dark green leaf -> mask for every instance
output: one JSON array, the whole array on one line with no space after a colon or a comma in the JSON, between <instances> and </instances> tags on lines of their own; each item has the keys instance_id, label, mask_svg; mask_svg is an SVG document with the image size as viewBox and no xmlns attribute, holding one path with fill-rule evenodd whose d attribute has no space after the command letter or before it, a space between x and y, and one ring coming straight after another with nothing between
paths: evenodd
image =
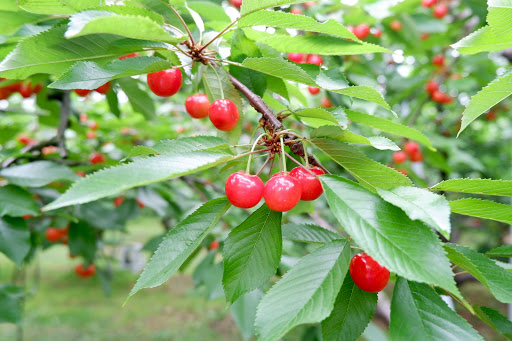
<instances>
[{"instance_id":1,"label":"dark green leaf","mask_svg":"<svg viewBox=\"0 0 512 341\"><path fill-rule=\"evenodd\" d=\"M512 224L512 206L502 204L487 200L472 198L466 198L449 202L452 212L454 213L471 216L498 221L509 224Z\"/></svg>"},{"instance_id":2,"label":"dark green leaf","mask_svg":"<svg viewBox=\"0 0 512 341\"><path fill-rule=\"evenodd\" d=\"M69 242L68 240L70 253L74 255L81 255L85 259L89 261L94 261L97 248L97 238L94 229L85 222L80 222L78 223L71 223L69 227Z\"/></svg>"},{"instance_id":3,"label":"dark green leaf","mask_svg":"<svg viewBox=\"0 0 512 341\"><path fill-rule=\"evenodd\" d=\"M31 187L41 187L57 180L76 180L80 178L69 168L63 165L61 165L48 161L35 161L22 165L9 167L0 171L0 176L4 177L12 184Z\"/></svg>"},{"instance_id":4,"label":"dark green leaf","mask_svg":"<svg viewBox=\"0 0 512 341\"><path fill-rule=\"evenodd\" d=\"M325 243L344 238L338 234L316 225L304 224L298 224L290 223L282 226L283 239L286 239L300 242L313 243Z\"/></svg>"},{"instance_id":5,"label":"dark green leaf","mask_svg":"<svg viewBox=\"0 0 512 341\"><path fill-rule=\"evenodd\" d=\"M483 306L479 306L475 305L474 309L478 316L486 323L499 333L504 336L509 340L512 340L512 322L506 317L501 314L497 311L493 309Z\"/></svg>"},{"instance_id":6,"label":"dark green leaf","mask_svg":"<svg viewBox=\"0 0 512 341\"><path fill-rule=\"evenodd\" d=\"M142 90L140 87L141 82L135 79L129 78L125 78L123 79L119 79L118 83L123 91L127 96L134 111L143 114L146 118L151 119L155 117L155 107L154 100L148 95L147 91Z\"/></svg>"},{"instance_id":7,"label":"dark green leaf","mask_svg":"<svg viewBox=\"0 0 512 341\"><path fill-rule=\"evenodd\" d=\"M8 186L0 187L0 216L7 215L15 217L19 217L30 214L36 216L39 214L39 208L32 195L21 187L10 185L6 185Z\"/></svg>"},{"instance_id":8,"label":"dark green leaf","mask_svg":"<svg viewBox=\"0 0 512 341\"><path fill-rule=\"evenodd\" d=\"M30 250L30 233L24 220L20 218L13 218L5 216L0 219L0 252L4 253L10 259L19 266L21 266L23 260Z\"/></svg>"}]
</instances>

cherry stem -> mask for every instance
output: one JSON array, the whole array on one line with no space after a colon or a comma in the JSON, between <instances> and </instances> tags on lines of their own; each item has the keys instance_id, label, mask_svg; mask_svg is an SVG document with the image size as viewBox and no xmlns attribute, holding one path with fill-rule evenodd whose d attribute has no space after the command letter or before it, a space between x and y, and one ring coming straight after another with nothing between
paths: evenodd
<instances>
[{"instance_id":1,"label":"cherry stem","mask_svg":"<svg viewBox=\"0 0 512 341\"><path fill-rule=\"evenodd\" d=\"M236 19L236 20L232 22L227 26L218 34L207 43L204 46L200 47L202 48L198 51L201 52L211 44L225 33L230 28L241 19L239 18Z\"/></svg>"},{"instance_id":2,"label":"cherry stem","mask_svg":"<svg viewBox=\"0 0 512 341\"><path fill-rule=\"evenodd\" d=\"M304 149L305 159L306 164L306 168L308 169L310 168L309 161L309 156L307 150L307 146L304 142L303 140Z\"/></svg>"},{"instance_id":3,"label":"cherry stem","mask_svg":"<svg viewBox=\"0 0 512 341\"><path fill-rule=\"evenodd\" d=\"M284 175L287 171L286 164L286 160L285 155L287 154L284 148L285 145L284 144L283 135L281 135L280 138L281 145L282 157L283 173Z\"/></svg>"},{"instance_id":4,"label":"cherry stem","mask_svg":"<svg viewBox=\"0 0 512 341\"><path fill-rule=\"evenodd\" d=\"M256 174L256 176L260 176L259 175L263 170L266 166L270 160L271 158L271 154L269 154L266 160L262 166Z\"/></svg>"},{"instance_id":5,"label":"cherry stem","mask_svg":"<svg viewBox=\"0 0 512 341\"><path fill-rule=\"evenodd\" d=\"M270 148L266 148L266 149L259 150L248 152L241 154L240 154L233 158L236 159L241 158L250 155L264 152L272 150Z\"/></svg>"},{"instance_id":6,"label":"cherry stem","mask_svg":"<svg viewBox=\"0 0 512 341\"><path fill-rule=\"evenodd\" d=\"M304 165L303 165L294 158L289 154L285 152L286 156L295 163L299 166L304 169L310 174L316 177L317 175L310 171L309 168L304 167Z\"/></svg>"},{"instance_id":7,"label":"cherry stem","mask_svg":"<svg viewBox=\"0 0 512 341\"><path fill-rule=\"evenodd\" d=\"M351 248L356 249L363 251L365 250L359 247L353 246L351 244Z\"/></svg>"},{"instance_id":8,"label":"cherry stem","mask_svg":"<svg viewBox=\"0 0 512 341\"><path fill-rule=\"evenodd\" d=\"M264 136L268 136L268 134L267 133L263 133L258 137L252 146L251 151L252 152L254 152L255 148L256 148L257 144L262 137ZM250 175L250 166L252 159L252 153L249 157L246 170L246 173Z\"/></svg>"},{"instance_id":9,"label":"cherry stem","mask_svg":"<svg viewBox=\"0 0 512 341\"><path fill-rule=\"evenodd\" d=\"M172 10L173 12L178 18L186 30L192 44L193 45L195 45L195 41L190 30L188 26L184 20L174 7L164 0L159 0L164 4L168 7L168 8Z\"/></svg>"},{"instance_id":10,"label":"cherry stem","mask_svg":"<svg viewBox=\"0 0 512 341\"><path fill-rule=\"evenodd\" d=\"M275 159L275 157L272 158L272 163L271 163L269 171L269 175L268 175L270 178L272 170L274 165Z\"/></svg>"},{"instance_id":11,"label":"cherry stem","mask_svg":"<svg viewBox=\"0 0 512 341\"><path fill-rule=\"evenodd\" d=\"M215 68L216 67L213 67L210 63L210 65L215 73L218 81L219 83L221 95L221 98L224 98L224 93L222 83L218 74Z\"/></svg>"}]
</instances>

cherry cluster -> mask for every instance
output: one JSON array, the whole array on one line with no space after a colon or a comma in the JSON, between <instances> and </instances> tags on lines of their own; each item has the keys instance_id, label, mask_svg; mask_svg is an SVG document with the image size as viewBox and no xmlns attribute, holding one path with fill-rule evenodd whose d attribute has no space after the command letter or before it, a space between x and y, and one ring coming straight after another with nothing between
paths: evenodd
<instances>
[{"instance_id":1,"label":"cherry cluster","mask_svg":"<svg viewBox=\"0 0 512 341\"><path fill-rule=\"evenodd\" d=\"M428 8L432 8L433 6L433 14L435 18L441 19L445 17L448 13L449 11L449 7L447 3L436 0L422 0L422 6Z\"/></svg>"},{"instance_id":2,"label":"cherry cluster","mask_svg":"<svg viewBox=\"0 0 512 341\"><path fill-rule=\"evenodd\" d=\"M404 151L398 151L393 154L393 159L394 163L399 164L403 164L408 158L413 162L419 162L423 161L423 155L418 144L414 142L407 142L404 146ZM402 170L398 170L401 172L406 174L406 172Z\"/></svg>"},{"instance_id":3,"label":"cherry cluster","mask_svg":"<svg viewBox=\"0 0 512 341\"><path fill-rule=\"evenodd\" d=\"M389 281L390 273L386 268L382 266L370 256L363 252L355 255L351 260L349 267L349 272L354 283L363 291L374 293L382 291Z\"/></svg>"},{"instance_id":4,"label":"cherry cluster","mask_svg":"<svg viewBox=\"0 0 512 341\"><path fill-rule=\"evenodd\" d=\"M59 228L54 227L50 227L46 230L45 235L48 241L53 243L60 242L63 244L67 244L68 242L68 236L69 228L67 227L59 229Z\"/></svg>"},{"instance_id":5,"label":"cherry cluster","mask_svg":"<svg viewBox=\"0 0 512 341\"><path fill-rule=\"evenodd\" d=\"M16 82L0 88L0 100L4 100L9 98L13 94L18 92L23 98L29 98L34 94L38 94L42 89L42 84L40 83L33 85L30 80L23 82ZM5 81L8 79L0 78L0 82Z\"/></svg>"}]
</instances>

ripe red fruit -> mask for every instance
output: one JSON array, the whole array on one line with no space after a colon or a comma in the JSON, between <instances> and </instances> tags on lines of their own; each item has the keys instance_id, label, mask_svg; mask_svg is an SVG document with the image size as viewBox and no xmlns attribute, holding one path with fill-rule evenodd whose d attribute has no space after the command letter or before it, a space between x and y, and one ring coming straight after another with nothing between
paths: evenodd
<instances>
[{"instance_id":1,"label":"ripe red fruit","mask_svg":"<svg viewBox=\"0 0 512 341\"><path fill-rule=\"evenodd\" d=\"M142 209L145 207L145 204L140 201L141 200L136 199L136 202L139 208Z\"/></svg>"},{"instance_id":2,"label":"ripe red fruit","mask_svg":"<svg viewBox=\"0 0 512 341\"><path fill-rule=\"evenodd\" d=\"M34 216L29 214L25 215L24 216L23 214L22 219L27 220L34 218Z\"/></svg>"},{"instance_id":3,"label":"ripe red fruit","mask_svg":"<svg viewBox=\"0 0 512 341\"><path fill-rule=\"evenodd\" d=\"M187 111L190 116L194 118L199 118L197 119L208 117L209 107L210 109L210 103L207 95L203 94L198 94L196 95L190 96L186 99L185 106Z\"/></svg>"},{"instance_id":4,"label":"ripe red fruit","mask_svg":"<svg viewBox=\"0 0 512 341\"><path fill-rule=\"evenodd\" d=\"M421 33L420 38L421 40L425 40L429 39L430 35L429 33Z\"/></svg>"},{"instance_id":5,"label":"ripe red fruit","mask_svg":"<svg viewBox=\"0 0 512 341\"><path fill-rule=\"evenodd\" d=\"M374 29L372 33L376 38L380 38L382 35L382 31L378 29Z\"/></svg>"},{"instance_id":6,"label":"ripe red fruit","mask_svg":"<svg viewBox=\"0 0 512 341\"><path fill-rule=\"evenodd\" d=\"M331 108L333 105L331 101L328 97L324 97L321 101L321 106L325 108Z\"/></svg>"},{"instance_id":7,"label":"ripe red fruit","mask_svg":"<svg viewBox=\"0 0 512 341\"><path fill-rule=\"evenodd\" d=\"M432 64L439 67L443 67L445 62L445 60L443 55L435 55L432 60Z\"/></svg>"},{"instance_id":8,"label":"ripe red fruit","mask_svg":"<svg viewBox=\"0 0 512 341\"><path fill-rule=\"evenodd\" d=\"M432 98L435 102L443 104L448 104L452 102L453 100L454 99L443 92L439 91L435 91L432 95Z\"/></svg>"},{"instance_id":9,"label":"ripe red fruit","mask_svg":"<svg viewBox=\"0 0 512 341\"><path fill-rule=\"evenodd\" d=\"M147 81L148 85L152 92L159 96L163 97L167 97L171 96L175 94L180 90L182 83L182 72L178 69L168 69L161 71L157 72L148 74Z\"/></svg>"},{"instance_id":10,"label":"ripe red fruit","mask_svg":"<svg viewBox=\"0 0 512 341\"><path fill-rule=\"evenodd\" d=\"M264 188L265 187L261 179L257 176L247 174L243 172L237 172L230 175L227 180L225 186L225 190L228 200L235 206L241 208L250 208L255 206L259 203L263 196Z\"/></svg>"},{"instance_id":11,"label":"ripe red fruit","mask_svg":"<svg viewBox=\"0 0 512 341\"><path fill-rule=\"evenodd\" d=\"M220 244L220 242L218 241L212 241L209 247L209 250L215 250L219 248Z\"/></svg>"},{"instance_id":12,"label":"ripe red fruit","mask_svg":"<svg viewBox=\"0 0 512 341\"><path fill-rule=\"evenodd\" d=\"M89 125L89 128L93 130L97 130L99 127L98 123L96 121L92 121Z\"/></svg>"},{"instance_id":13,"label":"ripe red fruit","mask_svg":"<svg viewBox=\"0 0 512 341\"><path fill-rule=\"evenodd\" d=\"M449 8L447 4L441 3L434 8L433 14L436 18L441 19L446 16L447 12L448 14Z\"/></svg>"},{"instance_id":14,"label":"ripe red fruit","mask_svg":"<svg viewBox=\"0 0 512 341\"><path fill-rule=\"evenodd\" d=\"M118 197L114 199L114 205L115 207L119 207L124 201L125 200L124 197Z\"/></svg>"},{"instance_id":15,"label":"ripe red fruit","mask_svg":"<svg viewBox=\"0 0 512 341\"><path fill-rule=\"evenodd\" d=\"M437 3L437 0L422 0L422 6L428 8L429 8L433 6Z\"/></svg>"},{"instance_id":16,"label":"ripe red fruit","mask_svg":"<svg viewBox=\"0 0 512 341\"><path fill-rule=\"evenodd\" d=\"M77 171L75 172L78 176L83 177L87 176L85 175L87 174L83 171Z\"/></svg>"},{"instance_id":17,"label":"ripe red fruit","mask_svg":"<svg viewBox=\"0 0 512 341\"><path fill-rule=\"evenodd\" d=\"M358 39L363 40L369 35L370 31L370 26L366 24L361 24L357 26L353 29L354 36L355 35Z\"/></svg>"},{"instance_id":18,"label":"ripe red fruit","mask_svg":"<svg viewBox=\"0 0 512 341\"><path fill-rule=\"evenodd\" d=\"M404 151L409 155L411 155L419 151L419 145L415 142L411 142L413 141L405 143L404 147Z\"/></svg>"},{"instance_id":19,"label":"ripe red fruit","mask_svg":"<svg viewBox=\"0 0 512 341\"><path fill-rule=\"evenodd\" d=\"M495 111L490 111L485 115L485 119L489 121L492 121L496 119L497 115Z\"/></svg>"},{"instance_id":20,"label":"ripe red fruit","mask_svg":"<svg viewBox=\"0 0 512 341\"><path fill-rule=\"evenodd\" d=\"M393 161L398 164L400 164L406 161L408 157L406 153L402 151L398 151L393 154Z\"/></svg>"},{"instance_id":21,"label":"ripe red fruit","mask_svg":"<svg viewBox=\"0 0 512 341\"><path fill-rule=\"evenodd\" d=\"M44 86L40 83L36 84L36 85L32 87L32 92L33 94L37 94L41 92L43 87Z\"/></svg>"},{"instance_id":22,"label":"ripe red fruit","mask_svg":"<svg viewBox=\"0 0 512 341\"><path fill-rule=\"evenodd\" d=\"M323 64L323 59L321 56L313 54L309 54L306 60L306 63L311 64L319 65L319 66Z\"/></svg>"},{"instance_id":23,"label":"ripe red fruit","mask_svg":"<svg viewBox=\"0 0 512 341\"><path fill-rule=\"evenodd\" d=\"M280 212L290 211L300 201L302 193L301 185L298 180L286 173L277 173L270 178L265 185L263 196L268 207L272 210Z\"/></svg>"},{"instance_id":24,"label":"ripe red fruit","mask_svg":"<svg viewBox=\"0 0 512 341\"><path fill-rule=\"evenodd\" d=\"M92 264L90 264L86 269L83 264L78 264L75 268L75 273L81 277L85 278L93 276L96 272L96 269L94 265Z\"/></svg>"},{"instance_id":25,"label":"ripe red fruit","mask_svg":"<svg viewBox=\"0 0 512 341\"><path fill-rule=\"evenodd\" d=\"M301 53L289 53L288 55L288 59L293 62L298 63L304 63L304 61L305 55Z\"/></svg>"},{"instance_id":26,"label":"ripe red fruit","mask_svg":"<svg viewBox=\"0 0 512 341\"><path fill-rule=\"evenodd\" d=\"M351 260L349 270L352 279L357 286L363 291L375 293L383 290L389 281L390 273L386 268L382 266L371 257L364 252L355 255Z\"/></svg>"},{"instance_id":27,"label":"ripe red fruit","mask_svg":"<svg viewBox=\"0 0 512 341\"><path fill-rule=\"evenodd\" d=\"M32 91L31 84L29 83L25 83L20 87L19 91L20 95L24 98L28 98L32 96Z\"/></svg>"},{"instance_id":28,"label":"ripe red fruit","mask_svg":"<svg viewBox=\"0 0 512 341\"><path fill-rule=\"evenodd\" d=\"M295 8L290 9L290 12L291 14L302 15L302 11L298 8L295 7Z\"/></svg>"},{"instance_id":29,"label":"ripe red fruit","mask_svg":"<svg viewBox=\"0 0 512 341\"><path fill-rule=\"evenodd\" d=\"M79 96L84 97L88 95L91 91L92 90L80 89L75 89L74 92Z\"/></svg>"},{"instance_id":30,"label":"ripe red fruit","mask_svg":"<svg viewBox=\"0 0 512 341\"><path fill-rule=\"evenodd\" d=\"M433 81L429 81L428 83L427 81L425 88L428 93L432 95L435 92L439 90L439 84L437 82Z\"/></svg>"},{"instance_id":31,"label":"ripe red fruit","mask_svg":"<svg viewBox=\"0 0 512 341\"><path fill-rule=\"evenodd\" d=\"M96 138L96 134L95 132L90 130L91 131L87 131L86 134L86 138L89 139L94 139Z\"/></svg>"},{"instance_id":32,"label":"ripe red fruit","mask_svg":"<svg viewBox=\"0 0 512 341\"><path fill-rule=\"evenodd\" d=\"M401 22L397 20L395 20L390 23L390 27L393 31L397 31L397 32L402 30L403 26Z\"/></svg>"},{"instance_id":33,"label":"ripe red fruit","mask_svg":"<svg viewBox=\"0 0 512 341\"><path fill-rule=\"evenodd\" d=\"M88 115L85 113L80 113L79 118L80 122L85 123L88 119Z\"/></svg>"},{"instance_id":34,"label":"ripe red fruit","mask_svg":"<svg viewBox=\"0 0 512 341\"><path fill-rule=\"evenodd\" d=\"M18 140L21 144L26 145L32 144L36 141L25 135L20 135L18 138Z\"/></svg>"},{"instance_id":35,"label":"ripe red fruit","mask_svg":"<svg viewBox=\"0 0 512 341\"><path fill-rule=\"evenodd\" d=\"M303 5L306 9L307 8L314 6L316 3L316 1L310 1L303 3Z\"/></svg>"},{"instance_id":36,"label":"ripe red fruit","mask_svg":"<svg viewBox=\"0 0 512 341\"><path fill-rule=\"evenodd\" d=\"M43 147L41 151L43 155L47 155L57 153L58 150L56 146L50 145L52 146L49 146Z\"/></svg>"},{"instance_id":37,"label":"ripe red fruit","mask_svg":"<svg viewBox=\"0 0 512 341\"><path fill-rule=\"evenodd\" d=\"M102 94L107 94L109 92L111 84L109 83L111 82L108 82L103 85L94 90L95 91Z\"/></svg>"},{"instance_id":38,"label":"ripe red fruit","mask_svg":"<svg viewBox=\"0 0 512 341\"><path fill-rule=\"evenodd\" d=\"M321 183L319 179L308 172L305 168L301 167L295 167L290 173L290 175L299 181L301 186L301 201L310 201L315 200L323 194L323 189ZM309 171L317 175L322 175L326 173L320 168L316 167L310 167Z\"/></svg>"},{"instance_id":39,"label":"ripe red fruit","mask_svg":"<svg viewBox=\"0 0 512 341\"><path fill-rule=\"evenodd\" d=\"M214 126L218 129L224 131L229 131L235 128L238 122L239 118L239 112L237 107L231 100L227 99L220 99L213 102L209 109L209 117Z\"/></svg>"},{"instance_id":40,"label":"ripe red fruit","mask_svg":"<svg viewBox=\"0 0 512 341\"><path fill-rule=\"evenodd\" d=\"M132 53L119 57L119 60L121 60L125 59L139 56L140 55L136 52L135 52L133 53Z\"/></svg>"},{"instance_id":41,"label":"ripe red fruit","mask_svg":"<svg viewBox=\"0 0 512 341\"><path fill-rule=\"evenodd\" d=\"M106 160L104 155L100 153L93 153L92 155L91 153L90 159L89 157L90 162L94 165L102 163L104 163Z\"/></svg>"},{"instance_id":42,"label":"ripe red fruit","mask_svg":"<svg viewBox=\"0 0 512 341\"><path fill-rule=\"evenodd\" d=\"M229 0L229 2L230 4L238 9L240 9L242 4L243 0Z\"/></svg>"},{"instance_id":43,"label":"ripe red fruit","mask_svg":"<svg viewBox=\"0 0 512 341\"><path fill-rule=\"evenodd\" d=\"M411 161L414 162L419 162L423 161L423 154L419 151L416 152L409 155Z\"/></svg>"},{"instance_id":44,"label":"ripe red fruit","mask_svg":"<svg viewBox=\"0 0 512 341\"><path fill-rule=\"evenodd\" d=\"M62 236L61 231L57 228L51 227L47 229L45 233L47 240L51 242L58 242L61 238Z\"/></svg>"},{"instance_id":45,"label":"ripe red fruit","mask_svg":"<svg viewBox=\"0 0 512 341\"><path fill-rule=\"evenodd\" d=\"M308 92L309 90L310 94L315 95L319 93L320 92L320 88L315 87L311 86L308 86Z\"/></svg>"}]
</instances>

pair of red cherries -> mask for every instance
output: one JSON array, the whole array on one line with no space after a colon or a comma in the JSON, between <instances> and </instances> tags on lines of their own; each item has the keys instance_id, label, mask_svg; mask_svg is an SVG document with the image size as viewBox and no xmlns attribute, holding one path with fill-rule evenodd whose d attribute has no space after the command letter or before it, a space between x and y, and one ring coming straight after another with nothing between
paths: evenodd
<instances>
[{"instance_id":1,"label":"pair of red cherries","mask_svg":"<svg viewBox=\"0 0 512 341\"><path fill-rule=\"evenodd\" d=\"M276 173L264 184L262 180L257 176L239 172L233 173L226 181L225 189L228 200L235 206L241 208L250 208L256 206L263 197L267 205L271 210L282 212L288 211L297 205L300 200L307 201L311 201L317 199L323 192L322 186L316 175L320 175L325 174L323 170L317 167L312 167L308 169L302 167L298 167L289 172Z\"/></svg>"}]
</instances>

